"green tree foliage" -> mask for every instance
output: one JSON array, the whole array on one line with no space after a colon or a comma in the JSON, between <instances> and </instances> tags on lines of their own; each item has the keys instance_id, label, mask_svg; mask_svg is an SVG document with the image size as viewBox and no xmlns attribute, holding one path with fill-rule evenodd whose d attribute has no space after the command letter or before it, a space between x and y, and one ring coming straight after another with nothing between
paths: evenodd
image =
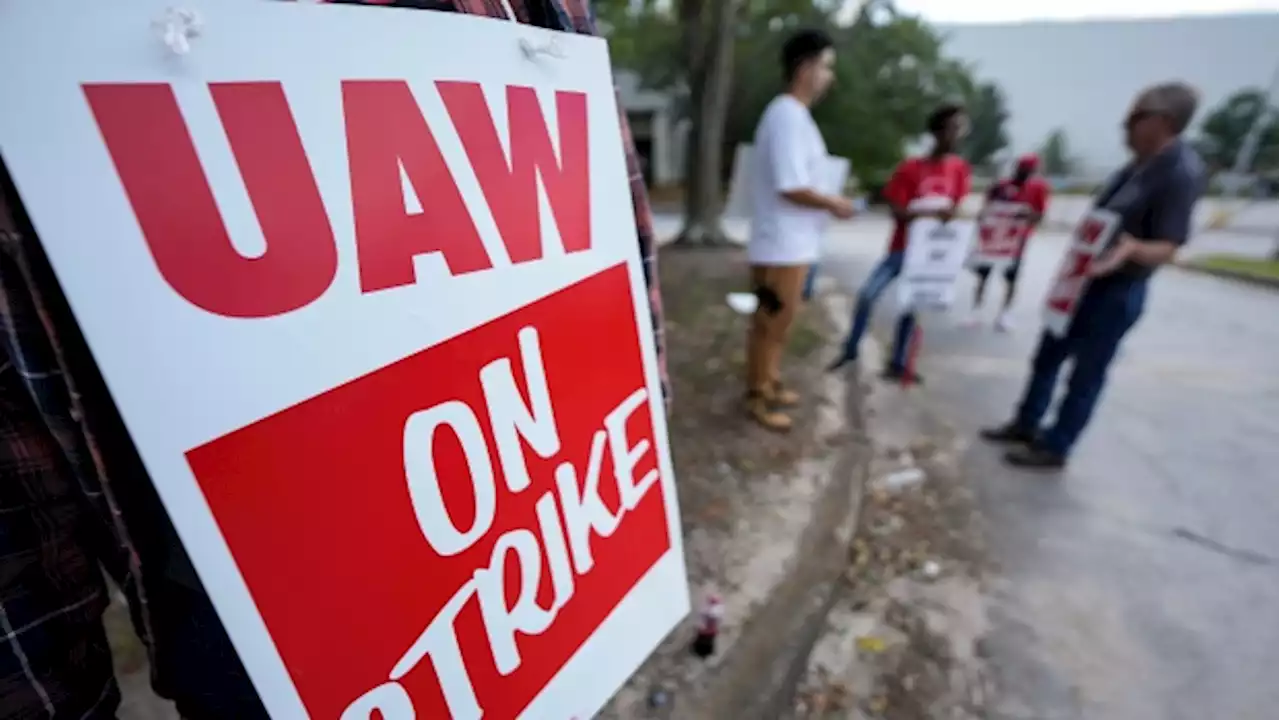
<instances>
[{"instance_id":1,"label":"green tree foliage","mask_svg":"<svg viewBox=\"0 0 1280 720\"><path fill-rule=\"evenodd\" d=\"M961 150L966 159L976 168L991 171L997 155L1008 146L1009 142L1005 127L1008 116L1003 93L997 85L984 83L979 85L968 101L967 106L971 124L969 133L963 143Z\"/></svg>"},{"instance_id":2,"label":"green tree foliage","mask_svg":"<svg viewBox=\"0 0 1280 720\"><path fill-rule=\"evenodd\" d=\"M891 0L865 0L850 24L837 25L833 18L843 4L825 0L737 0L731 91L723 136L722 178L728 179L735 145L750 141L763 108L783 87L779 60L782 43L799 28L818 28L829 32L837 44L836 81L828 96L813 111L831 154L850 158L853 173L864 186L882 183L902 157L909 143L924 135L927 116L941 101L961 101L975 110L974 131L983 135L965 150L984 163L1007 143L1002 125L1007 114L998 88L976 84L968 68L942 54L942 37L920 18L899 12ZM649 87L688 87L687 64L680 49L682 34L677 17L689 8L714 0L675 0L677 13L662 12L654 4L638 6L625 0L604 0L595 6L603 24L608 25L614 65L638 71Z\"/></svg>"},{"instance_id":3,"label":"green tree foliage","mask_svg":"<svg viewBox=\"0 0 1280 720\"><path fill-rule=\"evenodd\" d=\"M902 14L888 0L870 0L862 5L851 26L835 26L829 7L804 0L751 0L738 39L736 75L725 138L732 145L751 141L755 125L766 104L782 89L779 62L781 45L792 32L804 26L825 29L837 43L836 81L827 97L812 110L831 154L850 158L853 172L864 186L882 183L903 156L906 145L924 133L927 116L942 100L965 100L975 93L973 80L965 66L942 56L940 36L919 18Z\"/></svg>"},{"instance_id":4,"label":"green tree foliage","mask_svg":"<svg viewBox=\"0 0 1280 720\"><path fill-rule=\"evenodd\" d=\"M1277 168L1277 150L1280 145L1280 125L1277 121L1277 109L1262 89L1249 88L1238 91L1212 110L1202 124L1195 145L1211 168L1215 170L1229 170L1233 168L1237 157L1251 128L1265 112L1263 129L1252 166L1245 169L1250 172L1274 172Z\"/></svg>"},{"instance_id":5,"label":"green tree foliage","mask_svg":"<svg viewBox=\"0 0 1280 720\"><path fill-rule=\"evenodd\" d=\"M1040 151L1041 160L1044 173L1051 177L1067 177L1071 175L1075 168L1074 158L1071 156L1066 136L1063 130L1058 129L1050 133Z\"/></svg>"}]
</instances>

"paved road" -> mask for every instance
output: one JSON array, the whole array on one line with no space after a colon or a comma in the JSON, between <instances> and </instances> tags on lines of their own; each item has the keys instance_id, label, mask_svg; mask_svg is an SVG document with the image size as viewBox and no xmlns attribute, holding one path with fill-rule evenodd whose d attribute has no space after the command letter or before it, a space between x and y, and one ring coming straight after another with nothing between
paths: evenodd
<instances>
[{"instance_id":1,"label":"paved road","mask_svg":"<svg viewBox=\"0 0 1280 720\"><path fill-rule=\"evenodd\" d=\"M1001 465L998 452L975 441L964 460L987 509L993 550L1003 569L993 595L991 652L1010 696L995 719L1179 720L1275 718L1277 711L1277 518L1280 513L1276 476L1280 313L1275 292L1167 268L1155 279L1145 315L1124 345L1106 394L1068 469L1059 476L1019 473ZM1066 241L1063 234L1048 234L1033 244L1024 271L1015 332L960 330L947 316L927 319L921 367L940 412L966 434L1007 417L1019 393L1037 334L1037 306ZM833 232L825 271L855 290L883 248L888 222L868 218ZM886 301L876 315L876 334L887 340L893 312ZM1193 250L1213 249L1224 239L1207 234L1193 242ZM1252 239L1263 253L1270 239Z\"/></svg>"}]
</instances>

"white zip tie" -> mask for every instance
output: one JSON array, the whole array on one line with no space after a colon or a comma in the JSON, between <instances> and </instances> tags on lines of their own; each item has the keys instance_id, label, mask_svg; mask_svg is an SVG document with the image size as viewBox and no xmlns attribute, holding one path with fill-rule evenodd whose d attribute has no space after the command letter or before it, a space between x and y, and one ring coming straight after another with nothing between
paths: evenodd
<instances>
[{"instance_id":1,"label":"white zip tie","mask_svg":"<svg viewBox=\"0 0 1280 720\"><path fill-rule=\"evenodd\" d=\"M185 55L189 53L191 48L191 40L199 36L203 27L203 19L197 11L189 9L182 9L170 7L166 11L163 17L153 22L152 26L170 51L177 55Z\"/></svg>"}]
</instances>

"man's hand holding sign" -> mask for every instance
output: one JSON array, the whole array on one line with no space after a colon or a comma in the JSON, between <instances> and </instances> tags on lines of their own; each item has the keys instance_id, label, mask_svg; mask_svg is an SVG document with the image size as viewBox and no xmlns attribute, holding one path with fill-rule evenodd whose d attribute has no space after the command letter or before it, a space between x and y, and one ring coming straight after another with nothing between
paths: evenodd
<instances>
[{"instance_id":1,"label":"man's hand holding sign","mask_svg":"<svg viewBox=\"0 0 1280 720\"><path fill-rule=\"evenodd\" d=\"M167 55L149 26L165 3L143 0L122 7L71 1L0 6L0 61L25 70L0 76L0 92L29 110L0 116L0 149L140 455L265 705L274 717L411 718L585 717L594 714L688 609L672 472L649 319L607 52L602 39L557 35L562 57L529 57L520 48L545 42L546 30L451 14L231 0L194 2L206 27L184 56Z\"/></svg>"}]
</instances>

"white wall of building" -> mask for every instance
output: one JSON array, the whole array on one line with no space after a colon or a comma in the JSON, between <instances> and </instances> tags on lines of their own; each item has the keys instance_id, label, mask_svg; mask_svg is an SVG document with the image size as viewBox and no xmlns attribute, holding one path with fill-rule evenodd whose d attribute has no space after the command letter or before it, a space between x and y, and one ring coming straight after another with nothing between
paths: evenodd
<instances>
[{"instance_id":1,"label":"white wall of building","mask_svg":"<svg viewBox=\"0 0 1280 720\"><path fill-rule=\"evenodd\" d=\"M1198 124L1209 110L1244 85L1262 86L1271 81L1280 53L1280 14L1262 13L1164 19L1083 21L939 26L946 37L946 54L971 63L980 79L997 82L1005 92L1011 116L1008 125L1012 152L1037 151L1054 128L1062 128L1080 165L1079 174L1098 178L1126 160L1121 123L1133 95L1144 86L1171 79L1187 80L1202 92Z\"/></svg>"}]
</instances>

